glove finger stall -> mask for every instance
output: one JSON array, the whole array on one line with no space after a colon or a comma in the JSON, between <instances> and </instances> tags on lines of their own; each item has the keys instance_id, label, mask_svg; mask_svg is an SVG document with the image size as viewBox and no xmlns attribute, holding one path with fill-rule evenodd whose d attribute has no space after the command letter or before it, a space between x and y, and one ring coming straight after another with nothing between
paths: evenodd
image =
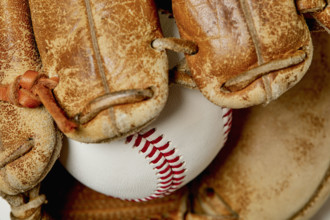
<instances>
[{"instance_id":1,"label":"glove finger stall","mask_svg":"<svg viewBox=\"0 0 330 220\"><path fill-rule=\"evenodd\" d=\"M32 18L35 36L43 64L43 73L50 76L58 73L60 82L54 91L57 102L69 118L84 118L75 132L65 133L69 137L82 142L100 142L127 135L142 128L160 113L166 101L168 92L167 59L165 51L158 51L149 46L154 39L162 37L157 16L157 11L153 2L149 0L129 1L62 1L58 2L52 1L42 1L30 0ZM111 94L123 94L132 89L138 93L142 90L150 92L144 98L125 103L125 99L113 101ZM110 103L104 104L92 113L86 112L98 100L103 101L108 99ZM88 117L81 117L85 112ZM99 98L104 96L109 98Z\"/></svg>"},{"instance_id":2,"label":"glove finger stall","mask_svg":"<svg viewBox=\"0 0 330 220\"><path fill-rule=\"evenodd\" d=\"M0 191L6 194L12 195L29 190L38 184L46 175L58 157L61 146L61 136L58 132L50 115L46 112L44 108L31 109L18 107L7 102L0 101ZM36 47L33 35L28 5L28 1L10 0L2 0L0 3L0 26L1 30L0 37L0 51L2 51L0 62L0 85L7 85L13 83L19 75L23 73L28 69L40 69L41 64Z\"/></svg>"},{"instance_id":3,"label":"glove finger stall","mask_svg":"<svg viewBox=\"0 0 330 220\"><path fill-rule=\"evenodd\" d=\"M175 0L173 4L173 10L182 39L183 38L197 43L199 50L196 55L187 55L186 58L195 82L204 95L217 105L234 108L242 108L263 103L267 103L279 96L298 82L306 72L311 62L312 54L312 45L309 31L302 15L298 15L293 1L283 1L277 2L269 1L245 0L232 2L222 1L191 1Z\"/></svg>"}]
</instances>

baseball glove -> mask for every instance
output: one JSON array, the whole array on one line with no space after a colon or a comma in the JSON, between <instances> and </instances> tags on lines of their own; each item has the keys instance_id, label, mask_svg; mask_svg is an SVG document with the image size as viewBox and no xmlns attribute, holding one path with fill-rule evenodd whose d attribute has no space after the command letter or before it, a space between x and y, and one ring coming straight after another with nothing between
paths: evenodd
<instances>
[{"instance_id":1,"label":"baseball glove","mask_svg":"<svg viewBox=\"0 0 330 220\"><path fill-rule=\"evenodd\" d=\"M123 2L117 1L43 1L30 0L31 14L35 36L43 65L41 72L48 76L59 76L59 83L53 91L58 104L68 118L76 123L76 129L65 128L61 130L69 137L82 142L101 142L130 134L144 127L160 113L167 99L168 91L168 76L167 57L164 51L159 51L150 47L151 41L155 38L162 38L157 15L157 11L153 2L144 0Z\"/></svg>"},{"instance_id":2,"label":"baseball glove","mask_svg":"<svg viewBox=\"0 0 330 220\"><path fill-rule=\"evenodd\" d=\"M20 16L27 13L26 4L4 1L3 22L7 19L5 6L24 7L10 22L4 22L5 33L11 34L6 25L23 25L12 30L25 30L20 39L4 36L3 39L16 41L3 45L6 58L19 57L3 63L5 71L1 77L1 99L19 106L36 107L42 101L62 130L71 138L85 142L100 142L127 135L143 127L159 114L167 99L167 60L164 49L168 48L186 53L193 80L206 97L218 105L239 108L268 102L275 99L298 82L309 68L312 55L312 45L311 38L303 17L295 12L303 6L303 2L295 5L292 1L270 2L241 1L238 5L214 4L195 4L191 1L173 1L173 7L182 37L189 41L173 39L163 42L154 5L152 1L104 2L60 2L30 0L34 30L43 65L39 75L31 70L20 76L27 69L39 70L41 66L33 43L29 42L27 53L21 54L15 46L22 42L26 47L27 39L32 39L27 18ZM246 124L240 125L238 142L236 136L228 145L231 153L222 152L212 167L191 187L193 197L187 197L185 193L173 196L175 205L174 215L161 214L154 218L190 219L254 218L294 218L310 216L329 194L329 148L325 145L329 141L324 133L328 126L327 114L327 90L326 75L314 74L309 84L303 84L266 108L255 108L238 113L246 117ZM40 206L46 198L38 196L37 184L42 180L58 156L60 146L59 135L55 129L49 116L40 108L37 117L31 116L34 110L19 108L7 103L0 102L2 110L0 117L10 121L1 120L1 144L4 154L2 161L4 178L0 179L3 195L12 205L21 207L12 213L14 218L26 217L28 213L40 218ZM311 68L319 73L321 67L324 72L329 72L327 61L329 57L325 51L329 50L329 39L321 36L319 42L323 42L323 48L316 50L320 66ZM209 21L219 22L218 13L234 15L232 22L222 22L226 36L216 35L218 26ZM321 12L312 12L312 16L316 17L326 29L329 9L324 5ZM115 214L121 218L153 218L154 214L150 214L147 209L144 213L137 212L131 217ZM14 181L6 179L12 163L23 162L22 166L15 165L10 176L14 176ZM301 127L292 133L282 131L298 122ZM286 205L288 195L296 199L294 207ZM16 63L29 63L30 58L36 63L26 64L21 70ZM311 178L312 169L319 172L318 178ZM30 208L26 209L24 196L29 197ZM256 185L252 181L261 178L265 180ZM36 169L26 166L25 161L35 165ZM37 145L39 134L43 134L41 144ZM312 136L311 140L302 138L301 134ZM46 160L41 160L40 152L48 156ZM282 160L284 169L275 167ZM268 174L270 169L276 174L276 178ZM151 203L136 205L142 209ZM11 56L6 55L13 50L18 53ZM123 207L129 207L133 204L123 202ZM275 21L274 27L265 21ZM232 58L243 58L241 63ZM219 46L217 42L230 42ZM297 178L297 172L305 173ZM222 55L219 61L215 54ZM18 71L12 74L8 69ZM275 129L263 129L264 124L269 128ZM280 140L271 140L279 136ZM242 51L242 55L235 51ZM52 95L52 88L56 99Z\"/></svg>"},{"instance_id":3,"label":"baseball glove","mask_svg":"<svg viewBox=\"0 0 330 220\"><path fill-rule=\"evenodd\" d=\"M309 67L312 59L313 49L309 30L302 13L312 12L313 16L329 31L329 7L324 0L318 1L299 1L295 2L291 0L281 1L254 1L250 0L230 2L224 1L214 1L172 0L173 12L182 38L195 43L198 47L198 52L186 55L187 63L192 77L197 86L206 97L217 105L232 108L242 108L269 102L277 98L300 81ZM158 41L153 45L158 48ZM179 81L185 77L178 77Z\"/></svg>"},{"instance_id":4,"label":"baseball glove","mask_svg":"<svg viewBox=\"0 0 330 220\"><path fill-rule=\"evenodd\" d=\"M3 91L4 97L12 100L16 105L11 104L0 100L0 195L8 201L12 208L12 219L38 219L40 216L40 207L45 201L45 195L39 195L39 184L50 170L59 156L60 150L62 145L61 136L54 124L52 118L44 108L33 109L17 107L23 105L29 105L39 101L33 94L24 89L17 90L16 87L24 82L19 75L27 69L39 69L41 64L35 47L35 43L32 31L28 5L27 1L15 0L0 0L0 25L1 29L0 36L1 41L0 46L1 55L0 64L0 90Z\"/></svg>"},{"instance_id":5,"label":"baseball glove","mask_svg":"<svg viewBox=\"0 0 330 220\"><path fill-rule=\"evenodd\" d=\"M199 178L200 182L196 186L194 201L194 212L190 214L188 219L199 219L203 216L215 216L225 218L250 220L248 219L310 219L328 197L330 193L330 138L328 134L330 127L329 111L330 107L330 80L329 76L330 70L329 62L330 58L330 38L325 32L312 35L315 45L314 59L310 69L302 81L291 90L275 101L264 107L255 107L248 109L234 112L232 132L226 146L205 173Z\"/></svg>"},{"instance_id":6,"label":"baseball glove","mask_svg":"<svg viewBox=\"0 0 330 220\"><path fill-rule=\"evenodd\" d=\"M231 219L279 219L310 219L321 206L330 194L330 140L327 134L330 124L329 114L330 82L329 78L330 68L328 62L330 58L330 39L326 33L312 34L315 45L314 60L307 74L300 83L277 100L264 107L260 106L242 110L235 110L232 131L226 145L208 169L185 188L167 197L141 203L134 203L105 196L89 189L72 179L60 165L47 177L44 192L51 201L45 207L52 217L59 219L163 219L208 220ZM58 178L65 179L69 184L62 184L57 190L52 187Z\"/></svg>"}]
</instances>

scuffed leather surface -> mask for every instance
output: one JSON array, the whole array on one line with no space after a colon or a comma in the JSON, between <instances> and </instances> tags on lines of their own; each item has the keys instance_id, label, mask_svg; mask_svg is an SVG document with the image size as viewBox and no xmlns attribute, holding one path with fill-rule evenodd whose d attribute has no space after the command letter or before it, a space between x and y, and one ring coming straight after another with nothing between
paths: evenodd
<instances>
[{"instance_id":1,"label":"scuffed leather surface","mask_svg":"<svg viewBox=\"0 0 330 220\"><path fill-rule=\"evenodd\" d=\"M328 33L330 34L330 8L329 4L328 4L325 9L319 12L313 13L314 18L319 22L321 26L325 28Z\"/></svg>"},{"instance_id":2,"label":"scuffed leather surface","mask_svg":"<svg viewBox=\"0 0 330 220\"><path fill-rule=\"evenodd\" d=\"M330 123L329 115L330 111L330 81L329 77L330 67L330 39L326 33L313 34L316 47L312 66L302 81L291 90L277 100L264 107L255 107L245 110L235 111L233 117L233 126L226 146L201 178L202 182L199 186L196 202L200 204L199 212L221 216L229 216L235 212L240 219L248 220L253 219L309 219L320 207L330 194L330 138L328 134ZM224 204L228 204L227 209L223 210ZM222 203L222 207L217 205Z\"/></svg>"},{"instance_id":3,"label":"scuffed leather surface","mask_svg":"<svg viewBox=\"0 0 330 220\"><path fill-rule=\"evenodd\" d=\"M157 11L154 4L151 0L137 0L114 1L98 0L93 1L75 0L70 1L30 0L32 19L37 42L43 64L43 72L49 75L59 75L60 83L54 91L58 102L70 118L80 113L89 102L102 95L113 92L131 89L145 89L150 87L155 91L152 99L135 104L122 105L102 112L94 119L88 123L80 126L76 133L66 134L71 138L85 142L97 142L128 134L146 124L160 113L166 101L168 92L167 65L167 59L164 51L155 51L150 45L153 39L162 37L158 22ZM88 17L86 2L90 4L92 19ZM98 50L93 44L92 31L95 33ZM100 76L104 70L104 79ZM90 21L95 26L91 29ZM96 61L99 55L100 62Z\"/></svg>"},{"instance_id":4,"label":"scuffed leather surface","mask_svg":"<svg viewBox=\"0 0 330 220\"><path fill-rule=\"evenodd\" d=\"M213 102L221 106L240 108L268 102L275 99L298 82L302 77L310 64L312 53L309 31L302 16L298 15L294 2L290 0L282 1L273 1L253 0L231 1L213 0L215 1L175 0L173 4L173 10L182 38L196 42L199 48L199 53L186 57L194 79L202 93ZM230 79L262 65L281 59L288 60L303 48L307 56L305 61L293 67L289 67L280 71L275 71L257 79L241 90L233 92L223 92L220 88Z\"/></svg>"},{"instance_id":5,"label":"scuffed leather surface","mask_svg":"<svg viewBox=\"0 0 330 220\"><path fill-rule=\"evenodd\" d=\"M52 166L59 155L61 147L60 137L49 114L42 108L33 109L21 108L14 106L11 104L0 101L0 161L3 161L30 139L34 139L34 146L27 154L8 164L0 169L0 191L7 194L14 194L28 190L38 184L45 176ZM31 21L29 15L29 10L27 1L15 0L0 0L0 7L0 84L6 85L10 83L19 75L30 69L38 70L41 66L32 32Z\"/></svg>"},{"instance_id":6,"label":"scuffed leather surface","mask_svg":"<svg viewBox=\"0 0 330 220\"><path fill-rule=\"evenodd\" d=\"M45 180L42 193L46 194L49 202L45 208L51 216L57 219L82 219L86 218L105 219L183 219L189 220L242 219L291 219L309 219L324 202L330 191L329 166L329 138L327 134L329 123L329 62L329 37L325 34L316 34L314 40L317 46L315 56L314 63L302 82L279 99L266 107L256 107L248 109L234 111L234 122L228 143L205 173L200 176L189 185L187 190L195 196L184 197L186 192L180 190L167 197L143 203L134 203L108 197L92 191L78 183L58 164ZM202 207L199 195L205 195L205 191L211 201L204 202ZM205 211L207 206L212 208Z\"/></svg>"},{"instance_id":7,"label":"scuffed leather surface","mask_svg":"<svg viewBox=\"0 0 330 220\"><path fill-rule=\"evenodd\" d=\"M295 3L296 1L297 10L302 13L311 12L313 12L321 10L326 6L326 0L296 0Z\"/></svg>"},{"instance_id":8,"label":"scuffed leather surface","mask_svg":"<svg viewBox=\"0 0 330 220\"><path fill-rule=\"evenodd\" d=\"M28 3L24 1L20 1L0 0L0 34L0 51L1 49L0 58L0 83L4 85L11 83L15 78L23 73L30 68L32 69L39 70L41 65L37 50L35 49L36 45L34 39L31 26L31 21L29 17Z\"/></svg>"}]
</instances>

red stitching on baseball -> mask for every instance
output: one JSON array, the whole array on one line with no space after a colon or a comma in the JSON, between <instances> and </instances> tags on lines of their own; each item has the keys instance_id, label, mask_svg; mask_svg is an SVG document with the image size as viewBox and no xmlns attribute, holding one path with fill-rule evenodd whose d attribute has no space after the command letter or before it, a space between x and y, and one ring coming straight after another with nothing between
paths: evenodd
<instances>
[{"instance_id":1,"label":"red stitching on baseball","mask_svg":"<svg viewBox=\"0 0 330 220\"><path fill-rule=\"evenodd\" d=\"M225 126L230 126L232 124L232 120L230 119L226 124L225 122Z\"/></svg>"},{"instance_id":2,"label":"red stitching on baseball","mask_svg":"<svg viewBox=\"0 0 330 220\"><path fill-rule=\"evenodd\" d=\"M231 129L232 123L232 109L224 108L222 108L222 109L224 113L222 117L224 122L224 134L223 132L224 138L224 144L227 141L229 133Z\"/></svg>"},{"instance_id":3,"label":"red stitching on baseball","mask_svg":"<svg viewBox=\"0 0 330 220\"><path fill-rule=\"evenodd\" d=\"M166 144L158 148L161 152L162 151L166 150L169 146L169 142L166 143Z\"/></svg>"},{"instance_id":4,"label":"red stitching on baseball","mask_svg":"<svg viewBox=\"0 0 330 220\"><path fill-rule=\"evenodd\" d=\"M173 174L173 172L171 171L164 177L160 177L160 179L165 180L172 176Z\"/></svg>"},{"instance_id":5,"label":"red stitching on baseball","mask_svg":"<svg viewBox=\"0 0 330 220\"><path fill-rule=\"evenodd\" d=\"M166 189L172 186L172 183L169 184L165 186L161 186L162 189Z\"/></svg>"},{"instance_id":6,"label":"red stitching on baseball","mask_svg":"<svg viewBox=\"0 0 330 220\"><path fill-rule=\"evenodd\" d=\"M172 168L176 169L174 168L179 168L184 165L182 164L184 163L179 163L181 164L173 165Z\"/></svg>"},{"instance_id":7,"label":"red stitching on baseball","mask_svg":"<svg viewBox=\"0 0 330 220\"><path fill-rule=\"evenodd\" d=\"M173 155L175 153L175 149L172 149L172 150L166 153L164 153L164 155L165 157Z\"/></svg>"},{"instance_id":8,"label":"red stitching on baseball","mask_svg":"<svg viewBox=\"0 0 330 220\"><path fill-rule=\"evenodd\" d=\"M140 144L142 140L142 136L138 136L134 144L134 147L138 147Z\"/></svg>"},{"instance_id":9,"label":"red stitching on baseball","mask_svg":"<svg viewBox=\"0 0 330 220\"><path fill-rule=\"evenodd\" d=\"M154 146L152 150L148 155L149 159L150 158L154 156L154 155L157 151L157 150Z\"/></svg>"},{"instance_id":10,"label":"red stitching on baseball","mask_svg":"<svg viewBox=\"0 0 330 220\"><path fill-rule=\"evenodd\" d=\"M173 173L178 175L184 173L185 170L184 169L182 170L173 172Z\"/></svg>"},{"instance_id":11,"label":"red stitching on baseball","mask_svg":"<svg viewBox=\"0 0 330 220\"><path fill-rule=\"evenodd\" d=\"M160 153L155 160L154 158L153 162L152 160L151 163L155 164L159 162L162 158L162 156ZM166 163L166 161L163 162Z\"/></svg>"},{"instance_id":12,"label":"red stitching on baseball","mask_svg":"<svg viewBox=\"0 0 330 220\"><path fill-rule=\"evenodd\" d=\"M174 181L179 181L183 180L185 176L181 176L183 177L175 178L174 177Z\"/></svg>"},{"instance_id":13,"label":"red stitching on baseball","mask_svg":"<svg viewBox=\"0 0 330 220\"><path fill-rule=\"evenodd\" d=\"M159 169L165 165L167 161L165 159L162 164L156 167L156 169ZM160 154L162 158L163 158L163 155Z\"/></svg>"},{"instance_id":14,"label":"red stitching on baseball","mask_svg":"<svg viewBox=\"0 0 330 220\"><path fill-rule=\"evenodd\" d=\"M146 154L146 158L151 158L150 164L156 165L154 168L159 176L159 181L156 189L154 193L146 198L138 199L132 199L138 202L147 201L167 195L174 191L182 185L186 176L184 175L186 170L184 167L184 162L180 161L182 156L175 155L176 151L174 147L172 147L170 142L162 143L164 139L163 135L152 137L155 135L157 129L153 128L141 134L132 135L126 138L126 144L133 142L133 147L138 148L140 152ZM224 143L227 139L232 125L232 109L222 108L223 129Z\"/></svg>"},{"instance_id":15,"label":"red stitching on baseball","mask_svg":"<svg viewBox=\"0 0 330 220\"><path fill-rule=\"evenodd\" d=\"M148 149L150 145L150 142L146 142L144 146L141 151L143 153L145 153ZM141 138L139 142L143 141L142 140L142 138Z\"/></svg>"},{"instance_id":16,"label":"red stitching on baseball","mask_svg":"<svg viewBox=\"0 0 330 220\"><path fill-rule=\"evenodd\" d=\"M159 172L161 174L165 174L167 171L168 173L168 171L171 167L168 165L165 169Z\"/></svg>"},{"instance_id":17,"label":"red stitching on baseball","mask_svg":"<svg viewBox=\"0 0 330 220\"><path fill-rule=\"evenodd\" d=\"M163 138L164 137L160 136L158 138L150 142L153 144L156 144L160 142Z\"/></svg>"},{"instance_id":18,"label":"red stitching on baseball","mask_svg":"<svg viewBox=\"0 0 330 220\"><path fill-rule=\"evenodd\" d=\"M178 183L174 182L173 184L178 186L178 185L182 184L182 180L181 182L176 182Z\"/></svg>"},{"instance_id":19,"label":"red stitching on baseball","mask_svg":"<svg viewBox=\"0 0 330 220\"><path fill-rule=\"evenodd\" d=\"M142 138L147 138L153 134L156 130L154 127L153 129L152 129L148 131L142 135L144 137Z\"/></svg>"},{"instance_id":20,"label":"red stitching on baseball","mask_svg":"<svg viewBox=\"0 0 330 220\"><path fill-rule=\"evenodd\" d=\"M162 184L167 184L171 182L172 180L170 178L170 180L163 182L160 183Z\"/></svg>"},{"instance_id":21,"label":"red stitching on baseball","mask_svg":"<svg viewBox=\"0 0 330 220\"><path fill-rule=\"evenodd\" d=\"M171 163L174 163L179 161L180 159L179 155L178 157L177 157L168 161Z\"/></svg>"},{"instance_id":22,"label":"red stitching on baseball","mask_svg":"<svg viewBox=\"0 0 330 220\"><path fill-rule=\"evenodd\" d=\"M133 138L133 135L130 135L132 136L129 136L126 138L126 142L125 143L127 144L131 142Z\"/></svg>"},{"instance_id":23,"label":"red stitching on baseball","mask_svg":"<svg viewBox=\"0 0 330 220\"><path fill-rule=\"evenodd\" d=\"M174 154L176 153L175 148L172 147L170 142L162 143L164 139L163 135L161 135L154 137L156 131L155 127L142 134L137 134L127 137L126 142L127 144L133 141L133 147L138 148L140 152L146 154L146 158L151 158L151 163L157 166L154 168L159 176L159 180L157 188L152 195L142 199L136 199L133 201L146 201L151 199L160 197L166 195L175 190L184 182L185 175L181 174L184 174L186 169L183 168L184 162L180 161L181 157Z\"/></svg>"}]
</instances>

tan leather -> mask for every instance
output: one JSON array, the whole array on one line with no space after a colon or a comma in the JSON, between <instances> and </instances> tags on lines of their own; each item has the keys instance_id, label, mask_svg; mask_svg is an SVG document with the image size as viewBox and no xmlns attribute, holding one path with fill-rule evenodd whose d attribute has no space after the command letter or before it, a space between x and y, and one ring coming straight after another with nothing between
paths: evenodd
<instances>
[{"instance_id":1,"label":"tan leather","mask_svg":"<svg viewBox=\"0 0 330 220\"><path fill-rule=\"evenodd\" d=\"M321 11L313 13L313 16L324 29L330 34L330 6L329 4Z\"/></svg>"},{"instance_id":2,"label":"tan leather","mask_svg":"<svg viewBox=\"0 0 330 220\"><path fill-rule=\"evenodd\" d=\"M58 158L61 147L61 136L57 130L51 117L43 108L32 109L20 108L0 100L0 192L13 195L30 189L37 185L45 176ZM0 0L0 49L1 53L0 58L0 85L10 84L17 76L22 74L29 69L40 69L40 61L35 45L29 13L28 2L20 0Z\"/></svg>"},{"instance_id":3,"label":"tan leather","mask_svg":"<svg viewBox=\"0 0 330 220\"><path fill-rule=\"evenodd\" d=\"M187 55L186 58L196 84L205 96L217 105L234 108L241 108L268 102L277 98L300 80L309 67L312 57L312 46L309 31L302 15L298 15L294 1L289 0L281 1L260 1L252 0L230 1L217 0L212 2L204 0L199 1L191 0L173 0L173 12L182 38L196 42L199 48L198 54L193 55Z\"/></svg>"},{"instance_id":4,"label":"tan leather","mask_svg":"<svg viewBox=\"0 0 330 220\"><path fill-rule=\"evenodd\" d=\"M7 201L11 208L10 219L13 220L40 220L42 216L43 217L43 213L41 211L41 206L46 203L47 203L45 195L39 195L39 189L40 185L37 185L37 186L30 190L26 192L15 195L10 195L2 194L0 191L0 196L1 196ZM47 220L45 219L47 218L42 218L43 220Z\"/></svg>"},{"instance_id":5,"label":"tan leather","mask_svg":"<svg viewBox=\"0 0 330 220\"><path fill-rule=\"evenodd\" d=\"M125 104L113 107L103 111L90 121L80 125L76 132L65 134L69 137L82 142L100 142L127 135L145 126L160 113L167 99L168 91L168 66L165 51L157 51L150 46L154 39L162 37L157 16L157 11L152 0L122 1L118 0L114 1L98 0L93 1L85 0L58 1L48 0L41 1L35 0L30 0L31 11L34 30L43 65L43 72L50 76L58 75L60 79L59 85L54 91L57 101L68 116L72 119L81 113L88 104L99 97L106 94L133 89L144 89L151 88L153 92L153 98L133 104Z\"/></svg>"},{"instance_id":6,"label":"tan leather","mask_svg":"<svg viewBox=\"0 0 330 220\"><path fill-rule=\"evenodd\" d=\"M235 219L246 220L273 219L280 220L294 219L305 220L310 219L320 207L330 194L330 137L328 133L330 125L329 113L330 109L330 68L329 64L330 52L330 39L326 33L315 33L313 36L316 47L314 60L309 71L300 83L277 100L264 107L255 107L248 109L234 111L233 127L226 145L208 169L185 188L167 197L142 203L134 203L117 199L103 195L85 187L79 183L58 163L43 184L42 192L46 194L49 202L45 207L48 214L56 219L147 219L200 220L220 220Z\"/></svg>"},{"instance_id":7,"label":"tan leather","mask_svg":"<svg viewBox=\"0 0 330 220\"><path fill-rule=\"evenodd\" d=\"M303 13L314 12L322 10L326 5L326 0L296 0L296 5L299 12Z\"/></svg>"},{"instance_id":8,"label":"tan leather","mask_svg":"<svg viewBox=\"0 0 330 220\"><path fill-rule=\"evenodd\" d=\"M239 111L234 111L233 120L233 126L227 144L223 150L200 179L201 183L197 188L195 214L221 217L225 216L243 220L256 219L278 220L285 219L310 219L320 207L330 194L330 138L329 134L330 124L330 39L326 32L313 35L315 48L314 58L310 69L302 81L291 90L275 101L264 107L255 107Z\"/></svg>"},{"instance_id":9,"label":"tan leather","mask_svg":"<svg viewBox=\"0 0 330 220\"><path fill-rule=\"evenodd\" d=\"M307 13L306 17L309 23L309 29L314 30L320 26L324 29L329 33L330 33L330 7L326 0L296 0L296 2L297 10L301 13ZM310 18L313 17L317 21L317 23L314 23Z\"/></svg>"}]
</instances>

